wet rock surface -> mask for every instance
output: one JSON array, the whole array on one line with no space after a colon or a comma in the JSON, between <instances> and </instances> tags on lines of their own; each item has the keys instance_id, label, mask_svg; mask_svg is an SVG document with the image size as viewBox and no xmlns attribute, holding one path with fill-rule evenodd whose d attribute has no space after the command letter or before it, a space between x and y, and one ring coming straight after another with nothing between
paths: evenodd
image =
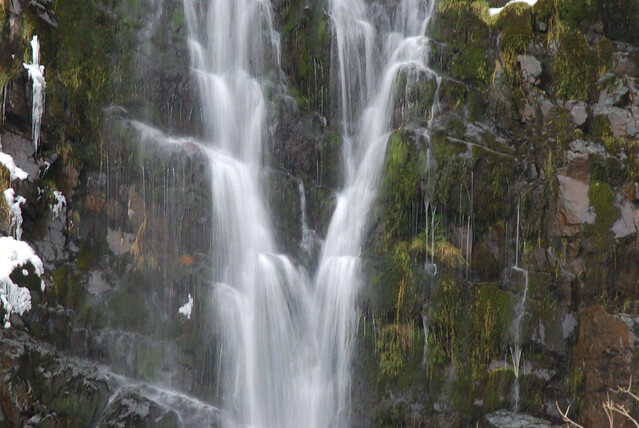
<instances>
[{"instance_id":1,"label":"wet rock surface","mask_svg":"<svg viewBox=\"0 0 639 428\"><path fill-rule=\"evenodd\" d=\"M441 83L428 73L398 76L389 148L380 190L363 253L368 283L361 292L352 399L354 426L470 426L478 422L497 427L553 426L561 421L554 405L556 399L588 427L607 423L599 410L607 392L637 376L639 294L638 233L639 54L636 0L601 1L595 12L567 0L541 0L533 7L513 5L488 22L483 5L457 0L441 0L429 31L433 36L431 66L440 73ZM2 146L30 176L26 182L9 183L25 196L25 236L45 261L47 291L33 295L34 309L12 320L12 330L0 330L0 426L218 426L222 415L208 403L216 402L217 372L211 364L219 348L215 321L203 302L210 298L211 209L208 164L196 138L186 142L175 135L199 135L201 120L188 58L181 1L169 0L159 9L150 2L64 2L12 0L3 22L0 46L0 83L7 91L1 130ZM280 249L313 272L318 242L325 236L342 178L342 145L331 107L330 56L331 30L325 2L272 1L282 36L283 84L267 95L274 108L269 144L263 155L269 167L263 181ZM34 155L30 134L30 87L20 65L33 30L41 34L49 86L41 152ZM311 250L303 246L300 182L306 194L306 223L315 240ZM53 190L64 191L69 205L58 218L50 211ZM522 361L515 376L515 319L520 318ZM196 297L192 320L176 314L190 293ZM520 386L520 414L505 409L515 408L514 385ZM169 385L179 392L137 383L141 380ZM0 211L1 234L8 234L7 220ZM104 364L127 378L103 371ZM139 128L142 120L154 129Z\"/></svg>"}]
</instances>

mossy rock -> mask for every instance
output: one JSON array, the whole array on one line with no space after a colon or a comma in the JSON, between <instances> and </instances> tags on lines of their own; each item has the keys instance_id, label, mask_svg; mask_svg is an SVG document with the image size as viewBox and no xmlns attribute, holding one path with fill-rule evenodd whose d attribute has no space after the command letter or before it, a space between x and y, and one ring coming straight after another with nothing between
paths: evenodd
<instances>
[{"instance_id":1,"label":"mossy rock","mask_svg":"<svg viewBox=\"0 0 639 428\"><path fill-rule=\"evenodd\" d=\"M509 193L509 187L505 183L513 183L515 176L515 160L512 156L491 151L476 145L473 149L474 172L474 208L479 230L504 220L510 208Z\"/></svg>"},{"instance_id":2,"label":"mossy rock","mask_svg":"<svg viewBox=\"0 0 639 428\"><path fill-rule=\"evenodd\" d=\"M495 24L500 33L500 46L503 51L511 53L525 53L533 39L533 17L532 10L528 5L515 3L504 9L497 17Z\"/></svg>"},{"instance_id":3,"label":"mossy rock","mask_svg":"<svg viewBox=\"0 0 639 428\"><path fill-rule=\"evenodd\" d=\"M433 38L446 44L447 58L443 68L450 73L452 77L467 81L473 81L484 84L488 83L494 67L491 57L490 29L484 18L487 18L488 10L486 3L477 1L473 2L462 0L446 0L438 3L436 14L430 27Z\"/></svg>"},{"instance_id":4,"label":"mossy rock","mask_svg":"<svg viewBox=\"0 0 639 428\"><path fill-rule=\"evenodd\" d=\"M467 348L464 322L466 313L465 303L467 299L465 287L458 279L451 275L442 275L435 290L433 297L430 302L427 318L430 331L434 340L428 343L430 366L432 370L440 370L450 363L461 364Z\"/></svg>"},{"instance_id":5,"label":"mossy rock","mask_svg":"<svg viewBox=\"0 0 639 428\"><path fill-rule=\"evenodd\" d=\"M609 229L613 224L619 215L619 209L616 207L614 202L615 198L614 193L611 188L606 182L594 181L590 183L588 195L590 203L594 208L597 216L595 224L597 228L601 228L602 230Z\"/></svg>"},{"instance_id":6,"label":"mossy rock","mask_svg":"<svg viewBox=\"0 0 639 428\"><path fill-rule=\"evenodd\" d=\"M470 314L472 333L472 360L477 370L486 365L492 360L498 360L507 348L507 342L510 337L510 329L515 316L513 311L514 303L514 297L509 293L499 288L497 284L491 283L477 284L473 291L473 301Z\"/></svg>"},{"instance_id":7,"label":"mossy rock","mask_svg":"<svg viewBox=\"0 0 639 428\"><path fill-rule=\"evenodd\" d=\"M556 0L538 0L533 7L533 14L535 22L548 24L548 23L555 13L556 7Z\"/></svg>"},{"instance_id":8,"label":"mossy rock","mask_svg":"<svg viewBox=\"0 0 639 428\"><path fill-rule=\"evenodd\" d=\"M502 408L509 407L511 404L513 386L516 381L514 372L508 368L497 368L486 372L482 377L478 391L478 397L484 400L483 408L486 413Z\"/></svg>"},{"instance_id":9,"label":"mossy rock","mask_svg":"<svg viewBox=\"0 0 639 428\"><path fill-rule=\"evenodd\" d=\"M556 0L557 10L562 23L574 28L581 28L585 29L598 18L599 0Z\"/></svg>"},{"instance_id":10,"label":"mossy rock","mask_svg":"<svg viewBox=\"0 0 639 428\"><path fill-rule=\"evenodd\" d=\"M421 192L425 161L424 154L419 146L419 142L410 138L408 134L397 132L392 134L388 143L386 158L384 165L380 196L381 204L383 208L383 216L386 220L385 229L387 236L387 242L399 239L407 239L411 237L412 225L411 219L412 205L416 202L421 204Z\"/></svg>"},{"instance_id":11,"label":"mossy rock","mask_svg":"<svg viewBox=\"0 0 639 428\"><path fill-rule=\"evenodd\" d=\"M284 55L282 59L284 72L291 77L293 85L292 90L295 98L302 109L314 109L323 114L327 114L328 110L330 82L330 46L331 42L330 25L330 18L324 13L325 7L320 1L309 3L302 0L277 3L276 9L280 22Z\"/></svg>"},{"instance_id":12,"label":"mossy rock","mask_svg":"<svg viewBox=\"0 0 639 428\"><path fill-rule=\"evenodd\" d=\"M437 131L431 137L431 148L434 158L439 162L441 162L448 158L456 157L465 153L468 151L468 145L463 142L451 140L444 131Z\"/></svg>"},{"instance_id":13,"label":"mossy rock","mask_svg":"<svg viewBox=\"0 0 639 428\"><path fill-rule=\"evenodd\" d=\"M405 126L426 126L431 116L434 99L437 88L437 81L435 75L421 70L405 69L399 72L395 78L393 94L395 98L392 124L395 129Z\"/></svg>"},{"instance_id":14,"label":"mossy rock","mask_svg":"<svg viewBox=\"0 0 639 428\"><path fill-rule=\"evenodd\" d=\"M584 34L577 30L566 27L562 27L558 34L557 40L559 47L553 64L552 75L555 93L559 98L583 101L588 100L595 82L597 70L597 58L595 53L590 49L590 45Z\"/></svg>"},{"instance_id":15,"label":"mossy rock","mask_svg":"<svg viewBox=\"0 0 639 428\"><path fill-rule=\"evenodd\" d=\"M148 314L145 302L139 295L120 291L115 293L111 298L107 305L109 312L109 322L113 327L122 328L131 328L139 330L145 325L148 319Z\"/></svg>"},{"instance_id":16,"label":"mossy rock","mask_svg":"<svg viewBox=\"0 0 639 428\"><path fill-rule=\"evenodd\" d=\"M639 39L639 3L635 0L599 0L605 29L606 36L612 40L636 43Z\"/></svg>"}]
</instances>

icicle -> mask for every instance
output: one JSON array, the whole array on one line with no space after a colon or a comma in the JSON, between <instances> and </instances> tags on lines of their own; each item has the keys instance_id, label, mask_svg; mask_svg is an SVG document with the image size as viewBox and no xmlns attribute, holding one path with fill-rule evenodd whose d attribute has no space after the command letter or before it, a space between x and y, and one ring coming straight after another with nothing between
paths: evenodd
<instances>
[{"instance_id":1,"label":"icicle","mask_svg":"<svg viewBox=\"0 0 639 428\"><path fill-rule=\"evenodd\" d=\"M39 64L40 56L40 48L38 36L34 35L31 42L32 52L32 64L23 63L23 67L28 71L30 81L32 82L32 135L36 153L39 145L41 121L44 110L46 81L44 75L45 66Z\"/></svg>"},{"instance_id":2,"label":"icicle","mask_svg":"<svg viewBox=\"0 0 639 428\"><path fill-rule=\"evenodd\" d=\"M520 219L520 199L518 202L517 208L517 212L516 233L516 243L515 262L515 267L518 267L519 246L519 239Z\"/></svg>"},{"instance_id":3,"label":"icicle","mask_svg":"<svg viewBox=\"0 0 639 428\"><path fill-rule=\"evenodd\" d=\"M194 302L192 297L190 293L188 296L188 301L183 306L178 309L178 312L183 315L188 319L190 320L192 312Z\"/></svg>"},{"instance_id":4,"label":"icicle","mask_svg":"<svg viewBox=\"0 0 639 428\"><path fill-rule=\"evenodd\" d=\"M4 126L5 118L6 106L6 102L8 89L6 83L3 87L3 91L2 98L3 96L2 103L2 116L0 122L1 125Z\"/></svg>"},{"instance_id":5,"label":"icicle","mask_svg":"<svg viewBox=\"0 0 639 428\"><path fill-rule=\"evenodd\" d=\"M5 200L9 206L9 210L11 221L10 225L10 229L13 230L15 238L19 241L21 240L22 232L22 226L23 220L22 216L21 207L26 201L25 197L19 196L15 197L15 191L11 188L4 190Z\"/></svg>"},{"instance_id":6,"label":"icicle","mask_svg":"<svg viewBox=\"0 0 639 428\"><path fill-rule=\"evenodd\" d=\"M62 193L61 191L54 191L53 194L56 201L56 203L49 206L52 211L55 218L59 218L64 208L66 207L67 203L66 199Z\"/></svg>"}]
</instances>

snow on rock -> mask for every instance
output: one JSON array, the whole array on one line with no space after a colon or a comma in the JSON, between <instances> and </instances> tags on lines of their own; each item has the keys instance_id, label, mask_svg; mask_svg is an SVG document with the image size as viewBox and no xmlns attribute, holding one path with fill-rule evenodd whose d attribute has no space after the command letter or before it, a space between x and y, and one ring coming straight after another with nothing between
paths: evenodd
<instances>
[{"instance_id":1,"label":"snow on rock","mask_svg":"<svg viewBox=\"0 0 639 428\"><path fill-rule=\"evenodd\" d=\"M11 220L10 229L13 230L15 238L20 242L22 235L22 227L23 219L22 214L21 207L26 201L25 197L19 196L16 197L14 189L10 188L4 191L4 196L6 201L9 206L9 212Z\"/></svg>"},{"instance_id":2,"label":"snow on rock","mask_svg":"<svg viewBox=\"0 0 639 428\"><path fill-rule=\"evenodd\" d=\"M39 64L40 48L38 36L34 35L31 42L32 52L32 64L23 63L24 68L28 71L29 78L32 83L32 131L35 150L37 153L39 142L42 115L44 111L45 93L46 83L44 73L45 67Z\"/></svg>"},{"instance_id":3,"label":"snow on rock","mask_svg":"<svg viewBox=\"0 0 639 428\"><path fill-rule=\"evenodd\" d=\"M10 276L14 270L30 263L35 270L35 274L39 277L44 273L42 261L28 244L10 237L0 237L0 308L4 308L4 327L8 329L11 325L9 319L12 313L16 313L20 315L31 309L31 296L29 290L14 283ZM41 279L41 289L44 290L45 284ZM22 272L24 276L25 269Z\"/></svg>"},{"instance_id":4,"label":"snow on rock","mask_svg":"<svg viewBox=\"0 0 639 428\"><path fill-rule=\"evenodd\" d=\"M20 180L24 180L29 176L25 171L18 167L16 165L12 157L9 155L0 151L0 165L4 166L9 172L11 181L18 179Z\"/></svg>"},{"instance_id":5,"label":"snow on rock","mask_svg":"<svg viewBox=\"0 0 639 428\"><path fill-rule=\"evenodd\" d=\"M502 7L496 8L490 8L489 11L489 15L492 16L498 15L504 8L514 3L525 3L529 5L529 6L533 6L537 1L538 0L511 0Z\"/></svg>"},{"instance_id":6,"label":"snow on rock","mask_svg":"<svg viewBox=\"0 0 639 428\"><path fill-rule=\"evenodd\" d=\"M192 311L193 306L193 302L194 302L192 297L189 293L188 298L188 302L181 307L180 307L178 311L179 313L184 315L188 319L190 319Z\"/></svg>"},{"instance_id":7,"label":"snow on rock","mask_svg":"<svg viewBox=\"0 0 639 428\"><path fill-rule=\"evenodd\" d=\"M64 208L66 208L67 203L65 198L61 191L54 191L53 194L56 201L56 203L54 204L50 204L50 208L53 212L53 214L55 218L59 218Z\"/></svg>"}]
</instances>

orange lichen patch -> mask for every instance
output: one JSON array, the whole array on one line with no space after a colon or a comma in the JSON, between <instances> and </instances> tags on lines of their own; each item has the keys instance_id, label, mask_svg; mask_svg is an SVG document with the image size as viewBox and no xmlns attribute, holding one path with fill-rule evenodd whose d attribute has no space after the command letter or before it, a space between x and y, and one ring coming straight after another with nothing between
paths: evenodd
<instances>
[{"instance_id":1,"label":"orange lichen patch","mask_svg":"<svg viewBox=\"0 0 639 428\"><path fill-rule=\"evenodd\" d=\"M185 266L193 265L194 263L194 259L188 255L182 255L179 260L180 265L187 265Z\"/></svg>"}]
</instances>

